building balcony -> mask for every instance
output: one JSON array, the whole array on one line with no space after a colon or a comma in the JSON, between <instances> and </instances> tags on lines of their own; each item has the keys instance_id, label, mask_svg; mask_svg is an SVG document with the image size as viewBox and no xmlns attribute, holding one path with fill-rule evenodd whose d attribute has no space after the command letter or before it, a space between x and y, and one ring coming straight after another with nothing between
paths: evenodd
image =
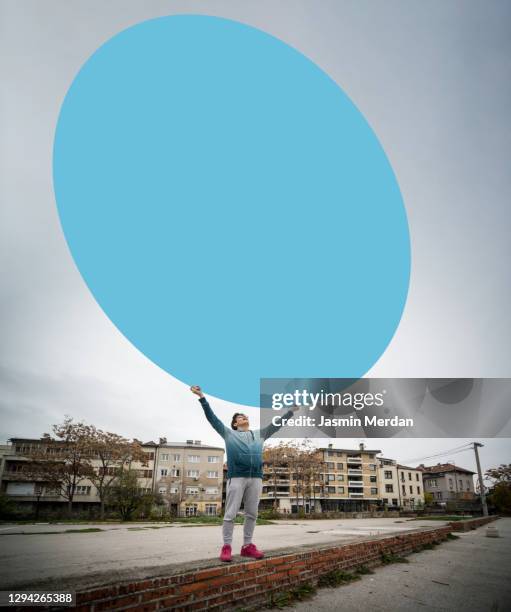
<instances>
[{"instance_id":1,"label":"building balcony","mask_svg":"<svg viewBox=\"0 0 511 612\"><path fill-rule=\"evenodd\" d=\"M360 469L349 468L348 471L348 476L353 475L351 476L363 475L363 471L360 467Z\"/></svg>"},{"instance_id":2,"label":"building balcony","mask_svg":"<svg viewBox=\"0 0 511 612\"><path fill-rule=\"evenodd\" d=\"M359 492L355 493L354 492L350 492L349 495L350 498L357 498L359 499L364 497L364 493L363 492Z\"/></svg>"},{"instance_id":3,"label":"building balcony","mask_svg":"<svg viewBox=\"0 0 511 612\"><path fill-rule=\"evenodd\" d=\"M350 481L349 479L348 484L348 486L351 487L363 488L364 484L363 481Z\"/></svg>"},{"instance_id":4,"label":"building balcony","mask_svg":"<svg viewBox=\"0 0 511 612\"><path fill-rule=\"evenodd\" d=\"M281 497L289 497L291 493L287 492L282 492L278 491L275 493L274 491L270 491L265 494L262 494L270 498Z\"/></svg>"},{"instance_id":5,"label":"building balcony","mask_svg":"<svg viewBox=\"0 0 511 612\"><path fill-rule=\"evenodd\" d=\"M346 461L347 461L348 464L361 464L362 462L362 458L360 457L350 457L348 456Z\"/></svg>"}]
</instances>

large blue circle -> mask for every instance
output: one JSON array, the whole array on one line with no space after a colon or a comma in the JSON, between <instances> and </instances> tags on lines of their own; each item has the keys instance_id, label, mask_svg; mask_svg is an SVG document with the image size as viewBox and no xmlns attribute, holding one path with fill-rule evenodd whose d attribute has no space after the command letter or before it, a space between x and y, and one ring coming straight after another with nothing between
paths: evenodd
<instances>
[{"instance_id":1,"label":"large blue circle","mask_svg":"<svg viewBox=\"0 0 511 612\"><path fill-rule=\"evenodd\" d=\"M61 110L54 143L54 187L63 230L79 270L99 304L122 333L152 361L187 384L201 384L207 393L243 404L258 405L259 377L361 377L382 354L397 328L407 296L410 266L409 230L400 191L386 155L363 116L333 80L299 52L260 30L226 19L194 15L178 15L147 21L119 33L96 51L80 70L67 94Z\"/></svg>"}]
</instances>

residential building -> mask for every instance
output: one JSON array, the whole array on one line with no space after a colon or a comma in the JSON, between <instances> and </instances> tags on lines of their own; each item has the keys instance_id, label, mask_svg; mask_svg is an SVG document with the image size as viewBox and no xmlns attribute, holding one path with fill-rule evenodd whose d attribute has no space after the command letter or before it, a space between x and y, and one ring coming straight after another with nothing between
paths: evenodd
<instances>
[{"instance_id":1,"label":"residential building","mask_svg":"<svg viewBox=\"0 0 511 612\"><path fill-rule=\"evenodd\" d=\"M31 462L29 457L32 452L48 452L53 450L48 443L48 438L10 438L8 447L2 447L2 468L0 472L0 490L10 497L27 510L43 508L50 511L59 510L68 501L59 492L53 489L50 483L34 476L28 469ZM90 511L99 505L100 501L96 488L91 480L82 477L77 484L73 501L73 507L75 511ZM154 454L153 448L142 445L142 448L146 454L146 466L139 462L133 462L131 467L139 471L137 475L140 488L148 492L152 491ZM101 462L97 459L91 459L92 466L99 469Z\"/></svg>"},{"instance_id":2,"label":"residential building","mask_svg":"<svg viewBox=\"0 0 511 612\"><path fill-rule=\"evenodd\" d=\"M377 507L379 499L379 482L376 456L381 450L368 450L362 443L358 450L350 449L337 449L331 443L325 448L317 449L319 464L316 477L304 487L295 467L284 457L276 464L266 460L263 467L263 488L261 508L275 507L279 512L316 511L363 511Z\"/></svg>"},{"instance_id":3,"label":"residential building","mask_svg":"<svg viewBox=\"0 0 511 612\"><path fill-rule=\"evenodd\" d=\"M422 471L417 468L397 464L398 484L398 497L401 509L407 509L412 510L424 505L424 488Z\"/></svg>"},{"instance_id":4,"label":"residential building","mask_svg":"<svg viewBox=\"0 0 511 612\"><path fill-rule=\"evenodd\" d=\"M432 494L434 502L443 505L448 502L461 501L474 501L476 498L474 487L473 477L475 473L469 470L462 468L451 463L439 464L427 467L422 464L416 469L421 470L423 479L425 492Z\"/></svg>"},{"instance_id":5,"label":"residential building","mask_svg":"<svg viewBox=\"0 0 511 612\"><path fill-rule=\"evenodd\" d=\"M167 504L171 513L178 516L217 515L221 513L222 499L224 448L205 445L198 440L187 440L186 443L173 442L155 445L155 467L154 490L161 495Z\"/></svg>"},{"instance_id":6,"label":"residential building","mask_svg":"<svg viewBox=\"0 0 511 612\"><path fill-rule=\"evenodd\" d=\"M400 489L398 476L397 461L393 459L378 457L378 464L379 488L379 496L383 506L390 509L400 509L401 505L400 500Z\"/></svg>"}]
</instances>

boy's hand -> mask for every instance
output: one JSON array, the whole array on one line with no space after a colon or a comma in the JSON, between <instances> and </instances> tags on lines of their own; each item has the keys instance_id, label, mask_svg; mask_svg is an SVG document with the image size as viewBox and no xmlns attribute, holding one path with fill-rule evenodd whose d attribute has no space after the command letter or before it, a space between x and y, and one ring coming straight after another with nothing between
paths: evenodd
<instances>
[{"instance_id":1,"label":"boy's hand","mask_svg":"<svg viewBox=\"0 0 511 612\"><path fill-rule=\"evenodd\" d=\"M192 392L193 393L201 398L205 397L204 396L200 386L196 385L192 386L191 385L190 389Z\"/></svg>"}]
</instances>

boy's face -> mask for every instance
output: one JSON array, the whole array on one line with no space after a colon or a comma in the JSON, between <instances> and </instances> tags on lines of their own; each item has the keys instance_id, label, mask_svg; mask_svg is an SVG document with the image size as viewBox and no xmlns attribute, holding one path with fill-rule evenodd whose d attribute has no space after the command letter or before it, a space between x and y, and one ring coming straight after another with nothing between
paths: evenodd
<instances>
[{"instance_id":1,"label":"boy's face","mask_svg":"<svg viewBox=\"0 0 511 612\"><path fill-rule=\"evenodd\" d=\"M247 416L243 414L239 414L236 418L235 424L238 431L241 431L248 430L249 426L249 420Z\"/></svg>"}]
</instances>

